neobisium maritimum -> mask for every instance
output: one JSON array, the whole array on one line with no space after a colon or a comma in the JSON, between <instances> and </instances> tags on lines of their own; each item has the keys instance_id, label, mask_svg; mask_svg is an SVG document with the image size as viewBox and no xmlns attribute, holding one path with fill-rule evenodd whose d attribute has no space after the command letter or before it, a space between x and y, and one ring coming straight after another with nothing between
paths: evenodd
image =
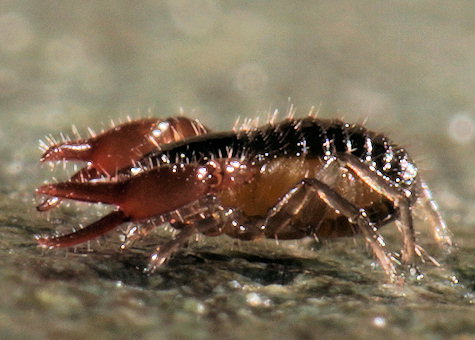
<instances>
[{"instance_id":1,"label":"neobisium maritimum","mask_svg":"<svg viewBox=\"0 0 475 340\"><path fill-rule=\"evenodd\" d=\"M304 118L289 118L257 127L248 127L222 132L212 132L197 120L184 117L161 119L148 118L127 122L90 138L48 145L42 157L42 162L61 161L84 161L88 164L66 182L40 186L36 193L48 196L37 208L41 211L52 209L64 199L115 205L117 209L90 225L66 235L37 237L38 244L45 248L74 246L105 234L126 222L139 224L152 218L170 225L178 231L174 238L157 248L150 258L147 271L152 272L197 233L211 236L224 235L248 241L264 238L283 240L313 237L318 240L362 235L390 280L397 279L396 259L386 249L379 228L395 220L402 235L401 262L413 266L417 255L422 256L423 249L417 244L412 215L416 205L431 222L434 237L441 247L450 247L452 243L449 232L417 167L404 148L398 146L381 133L373 132L360 125L308 116ZM122 247L126 248L149 229L131 228Z\"/></svg>"}]
</instances>

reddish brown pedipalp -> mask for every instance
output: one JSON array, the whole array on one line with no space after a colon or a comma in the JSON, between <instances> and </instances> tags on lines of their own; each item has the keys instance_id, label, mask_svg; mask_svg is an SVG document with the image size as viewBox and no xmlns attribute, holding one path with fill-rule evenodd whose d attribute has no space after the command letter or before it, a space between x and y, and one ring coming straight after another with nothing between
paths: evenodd
<instances>
[{"instance_id":1,"label":"reddish brown pedipalp","mask_svg":"<svg viewBox=\"0 0 475 340\"><path fill-rule=\"evenodd\" d=\"M57 197L79 201L116 205L119 209L111 213L100 220L85 228L67 235L54 237L38 237L38 243L44 247L67 247L76 245L87 241L109 232L122 223L141 221L175 210L208 194L233 187L249 180L252 175L253 171L237 160L224 160L220 162L211 161L202 166L190 165L181 167L167 166L145 172L118 182L99 182L89 183L69 182L43 185L37 189L37 193ZM246 167L246 171L241 171L235 167L238 162L241 169Z\"/></svg>"},{"instance_id":2,"label":"reddish brown pedipalp","mask_svg":"<svg viewBox=\"0 0 475 340\"><path fill-rule=\"evenodd\" d=\"M41 162L63 161L74 161L87 162L87 166L81 169L70 178L70 182L85 182L103 177L113 178L118 170L132 165L147 153L157 148L161 145L179 141L187 138L208 132L207 128L198 121L182 117L173 117L164 120L153 118L140 119L121 124L103 132L91 138L65 142L53 145L46 150L40 159ZM46 211L55 207L62 202L58 199L47 199L37 206L37 211Z\"/></svg>"}]
</instances>

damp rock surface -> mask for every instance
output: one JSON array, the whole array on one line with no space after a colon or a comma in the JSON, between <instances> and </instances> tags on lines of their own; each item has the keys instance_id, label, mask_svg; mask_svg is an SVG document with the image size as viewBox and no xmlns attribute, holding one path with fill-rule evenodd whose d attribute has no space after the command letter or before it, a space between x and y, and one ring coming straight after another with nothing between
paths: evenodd
<instances>
[{"instance_id":1,"label":"damp rock surface","mask_svg":"<svg viewBox=\"0 0 475 340\"><path fill-rule=\"evenodd\" d=\"M112 235L101 242L74 249L44 251L36 247L32 237L36 229L48 230L48 223L33 213L26 218L14 221L14 213L1 222L2 241L0 250L3 262L0 272L3 300L0 312L0 326L3 334L10 338L29 336L37 338L169 338L198 339L221 338L242 339L251 336L267 339L283 337L295 339L323 337L334 338L345 336L362 339L372 336L394 338L409 334L412 338L462 336L475 332L472 315L475 299L473 280L475 272L473 247L464 244L438 268L430 264L420 265L425 275L422 280L410 275L403 286L387 283L384 274L359 241L344 240L322 245L300 242L276 243L272 241L236 242L225 237L199 240L180 252L152 275L142 273L153 244L161 242L168 236L158 233L126 253L120 253L118 239ZM2 202L2 211L28 211L27 201ZM397 241L396 237L389 235L388 240Z\"/></svg>"}]
</instances>

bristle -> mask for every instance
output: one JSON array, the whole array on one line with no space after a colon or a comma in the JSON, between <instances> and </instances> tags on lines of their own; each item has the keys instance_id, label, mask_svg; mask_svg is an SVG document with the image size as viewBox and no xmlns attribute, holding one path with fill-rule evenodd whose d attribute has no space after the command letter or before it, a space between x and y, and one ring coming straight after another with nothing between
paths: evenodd
<instances>
[{"instance_id":1,"label":"bristle","mask_svg":"<svg viewBox=\"0 0 475 340\"><path fill-rule=\"evenodd\" d=\"M440 267L441 265L438 261L427 253L420 245L416 244L415 246L415 250L416 254L420 257L422 262L425 262L425 257L435 265L435 266Z\"/></svg>"},{"instance_id":2,"label":"bristle","mask_svg":"<svg viewBox=\"0 0 475 340\"><path fill-rule=\"evenodd\" d=\"M199 135L201 132L202 131L206 131L206 129L202 123L198 120L196 119L192 121L191 124L192 127L195 135Z\"/></svg>"},{"instance_id":3,"label":"bristle","mask_svg":"<svg viewBox=\"0 0 475 340\"><path fill-rule=\"evenodd\" d=\"M270 116L268 120L270 125L274 125L279 113L278 109L275 109L271 115L270 113Z\"/></svg>"},{"instance_id":4,"label":"bristle","mask_svg":"<svg viewBox=\"0 0 475 340\"><path fill-rule=\"evenodd\" d=\"M47 142L49 145L49 147L53 146L57 143L55 143L52 135L51 134L46 136L45 137L45 138Z\"/></svg>"},{"instance_id":5,"label":"bristle","mask_svg":"<svg viewBox=\"0 0 475 340\"><path fill-rule=\"evenodd\" d=\"M291 97L288 97L287 100L287 104L286 113L288 117L289 112L293 111L292 110L293 105L292 102Z\"/></svg>"},{"instance_id":6,"label":"bristle","mask_svg":"<svg viewBox=\"0 0 475 340\"><path fill-rule=\"evenodd\" d=\"M201 129L199 130L206 131L207 129L203 123L201 123L201 121L197 119L195 119L195 121L197 124L197 126Z\"/></svg>"},{"instance_id":7,"label":"bristle","mask_svg":"<svg viewBox=\"0 0 475 340\"><path fill-rule=\"evenodd\" d=\"M90 127L87 128L87 129L90 136L91 137L93 138L96 137L96 132Z\"/></svg>"},{"instance_id":8,"label":"bristle","mask_svg":"<svg viewBox=\"0 0 475 340\"><path fill-rule=\"evenodd\" d=\"M179 221L183 223L186 221L184 220L182 215L180 211L181 210L176 210L176 214L178 218Z\"/></svg>"},{"instance_id":9,"label":"bristle","mask_svg":"<svg viewBox=\"0 0 475 340\"><path fill-rule=\"evenodd\" d=\"M49 147L47 143L41 139L39 141L39 147L40 151L45 152L49 149Z\"/></svg>"},{"instance_id":10,"label":"bristle","mask_svg":"<svg viewBox=\"0 0 475 340\"><path fill-rule=\"evenodd\" d=\"M149 142L155 146L156 148L160 148L160 145L157 141L153 136L149 135L147 138Z\"/></svg>"},{"instance_id":11,"label":"bristle","mask_svg":"<svg viewBox=\"0 0 475 340\"><path fill-rule=\"evenodd\" d=\"M57 141L55 138L52 134L49 134L49 135L45 137L50 144L50 146L53 146L59 143Z\"/></svg>"},{"instance_id":12,"label":"bristle","mask_svg":"<svg viewBox=\"0 0 475 340\"><path fill-rule=\"evenodd\" d=\"M226 148L227 158L232 158L233 156L233 149L234 148L230 147L227 146Z\"/></svg>"},{"instance_id":13,"label":"bristle","mask_svg":"<svg viewBox=\"0 0 475 340\"><path fill-rule=\"evenodd\" d=\"M297 120L293 126L295 130L299 130L301 128L302 124L302 120Z\"/></svg>"},{"instance_id":14,"label":"bristle","mask_svg":"<svg viewBox=\"0 0 475 340\"><path fill-rule=\"evenodd\" d=\"M309 111L308 116L315 119L315 117L316 119L319 111L319 110L318 108L317 110L315 106L311 106L310 110Z\"/></svg>"},{"instance_id":15,"label":"bristle","mask_svg":"<svg viewBox=\"0 0 475 340\"><path fill-rule=\"evenodd\" d=\"M174 140L176 140L180 139L180 135L177 130L173 125L169 125L169 127L174 137Z\"/></svg>"},{"instance_id":16,"label":"bristle","mask_svg":"<svg viewBox=\"0 0 475 340\"><path fill-rule=\"evenodd\" d=\"M238 132L240 128L239 125L241 117L242 116L238 116L238 117L235 121L234 125L233 125L232 129L234 132Z\"/></svg>"},{"instance_id":17,"label":"bristle","mask_svg":"<svg viewBox=\"0 0 475 340\"><path fill-rule=\"evenodd\" d=\"M291 103L288 109L287 115L287 119L292 120L295 118L296 111L296 107L292 104Z\"/></svg>"},{"instance_id":18,"label":"bristle","mask_svg":"<svg viewBox=\"0 0 475 340\"><path fill-rule=\"evenodd\" d=\"M259 127L260 123L260 118L259 116L253 120L253 129L257 129Z\"/></svg>"},{"instance_id":19,"label":"bristle","mask_svg":"<svg viewBox=\"0 0 475 340\"><path fill-rule=\"evenodd\" d=\"M81 136L76 126L76 125L73 124L72 127L72 132L74 136L78 139L81 139Z\"/></svg>"},{"instance_id":20,"label":"bristle","mask_svg":"<svg viewBox=\"0 0 475 340\"><path fill-rule=\"evenodd\" d=\"M252 127L252 120L249 118L245 118L242 125L240 129L240 131L247 131L251 129Z\"/></svg>"}]
</instances>

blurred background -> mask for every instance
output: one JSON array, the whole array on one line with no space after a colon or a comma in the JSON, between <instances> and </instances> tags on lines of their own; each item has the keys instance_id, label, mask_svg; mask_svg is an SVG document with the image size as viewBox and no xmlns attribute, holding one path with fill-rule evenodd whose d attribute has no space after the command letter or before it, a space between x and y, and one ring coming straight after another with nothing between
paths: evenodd
<instances>
[{"instance_id":1,"label":"blurred background","mask_svg":"<svg viewBox=\"0 0 475 340\"><path fill-rule=\"evenodd\" d=\"M84 134L89 126L98 130L128 116L137 117L149 116L166 117L182 113L197 118L213 129L230 129L237 119L261 117L261 122L276 108L284 115L292 103L302 116L314 106L322 117L343 118L350 122L366 122L368 127L384 132L397 142L407 147L419 163L461 245L473 255L475 212L475 147L475 2L470 0L444 1L431 0L351 1L220 1L216 0L122 1L24 1L0 0L0 182L2 251L5 255L17 252L17 245L23 245L30 256L39 254L31 240L38 224L48 225L44 218L32 210L33 189L51 176L39 164L38 140L51 133L58 138L60 132L70 133L73 123ZM12 274L21 261L12 255L9 263L0 272ZM17 300L11 300L4 320L10 320L9 312L22 310ZM468 281L475 277L472 264L461 269ZM462 324L460 333L475 331L473 322ZM32 287L28 294L22 295L26 302L36 290ZM15 285L26 277L20 275ZM397 327L392 334L398 336Z\"/></svg>"},{"instance_id":2,"label":"blurred background","mask_svg":"<svg viewBox=\"0 0 475 340\"><path fill-rule=\"evenodd\" d=\"M264 120L268 112L278 108L284 114L291 102L302 115L315 106L323 117L342 117L351 122L367 120L369 126L383 131L411 149L434 171L451 178L466 177L471 186L461 185L461 190L475 191L469 167L463 166L473 153L475 89L475 5L470 1L397 1L383 2L363 1L306 1L296 4L285 1L253 2L204 0L148 1L139 2L117 1L82 2L40 1L19 2L3 0L0 4L0 139L4 165L0 169L4 177L14 176L16 182L25 180L24 172L35 166L31 161L37 158L36 141L48 133L70 132L73 123L83 132L88 127L99 128L113 119L151 115L162 117L174 115L182 111L217 129L229 129L237 118L261 116ZM435 151L441 149L447 150L439 155Z\"/></svg>"}]
</instances>

